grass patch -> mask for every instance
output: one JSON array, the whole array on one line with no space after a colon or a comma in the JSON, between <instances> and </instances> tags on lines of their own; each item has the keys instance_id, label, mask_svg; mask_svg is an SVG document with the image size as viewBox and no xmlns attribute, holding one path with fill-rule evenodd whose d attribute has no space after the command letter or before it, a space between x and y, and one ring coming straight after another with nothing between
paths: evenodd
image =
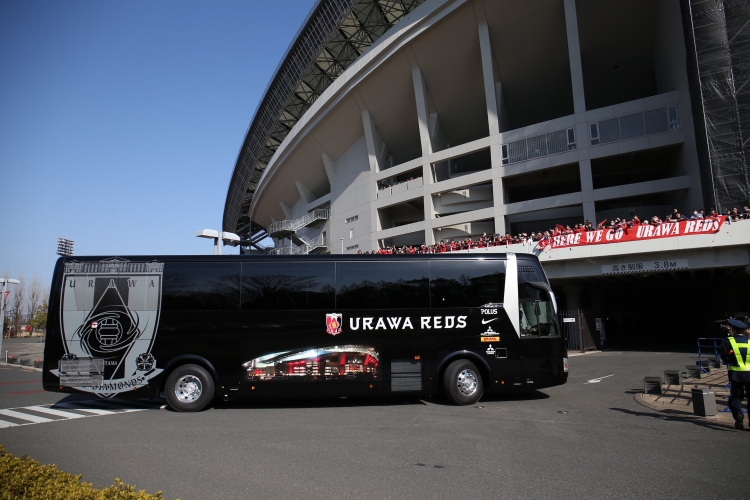
<instances>
[{"instance_id":1,"label":"grass patch","mask_svg":"<svg viewBox=\"0 0 750 500\"><path fill-rule=\"evenodd\" d=\"M19 458L9 453L0 444L0 500L32 499L58 500L163 500L161 491L157 491L153 496L144 490L136 491L135 487L123 483L120 479L116 479L114 484L105 488L94 488L91 483L82 482L82 474L74 475L58 470L54 464L44 465L30 458L25 455Z\"/></svg>"}]
</instances>

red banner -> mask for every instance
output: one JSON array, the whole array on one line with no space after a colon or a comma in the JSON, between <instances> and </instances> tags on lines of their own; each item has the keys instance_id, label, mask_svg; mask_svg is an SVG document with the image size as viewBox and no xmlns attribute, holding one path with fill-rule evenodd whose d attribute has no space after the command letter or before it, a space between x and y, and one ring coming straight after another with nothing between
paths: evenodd
<instances>
[{"instance_id":1,"label":"red banner","mask_svg":"<svg viewBox=\"0 0 750 500\"><path fill-rule=\"evenodd\" d=\"M548 246L555 248L615 243L630 241L638 241L689 235L717 233L725 221L727 216L723 216L716 218L696 219L667 223L663 223L659 225L637 225L629 228L625 227L619 227L615 229L610 228L591 231L553 236L548 240L540 241L538 245L541 250Z\"/></svg>"}]
</instances>

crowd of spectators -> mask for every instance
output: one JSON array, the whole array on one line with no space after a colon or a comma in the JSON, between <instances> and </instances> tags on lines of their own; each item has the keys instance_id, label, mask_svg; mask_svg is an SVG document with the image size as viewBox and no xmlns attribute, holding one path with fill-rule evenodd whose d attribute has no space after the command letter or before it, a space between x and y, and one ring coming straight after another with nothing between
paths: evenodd
<instances>
[{"instance_id":1,"label":"crowd of spectators","mask_svg":"<svg viewBox=\"0 0 750 500\"><path fill-rule=\"evenodd\" d=\"M595 225L589 220L579 224L563 226L558 224L553 228L543 231L514 235L508 234L502 235L498 234L490 235L486 233L479 237L473 238L442 240L438 243L433 245L421 245L387 246L371 252L358 250L357 254L426 254L478 249L522 243L529 244L534 242L549 241L552 237L567 234L572 234L603 229L629 229L642 225L657 225L682 221L726 216L729 223L750 219L750 205L745 205L741 211L735 207L720 214L713 208L706 214L703 208L693 210L690 216L683 215L676 208L662 220L657 215L651 218L641 219L635 214L632 219L618 218L611 220L605 220Z\"/></svg>"}]
</instances>

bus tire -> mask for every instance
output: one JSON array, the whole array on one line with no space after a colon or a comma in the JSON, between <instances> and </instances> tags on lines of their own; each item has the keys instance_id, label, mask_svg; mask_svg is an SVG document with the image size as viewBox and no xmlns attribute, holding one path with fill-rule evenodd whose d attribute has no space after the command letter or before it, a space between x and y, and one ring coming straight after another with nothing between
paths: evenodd
<instances>
[{"instance_id":1,"label":"bus tire","mask_svg":"<svg viewBox=\"0 0 750 500\"><path fill-rule=\"evenodd\" d=\"M483 386L481 374L474 364L470 361L465 359L460 359L450 363L445 371L443 379L443 384L447 397L457 405L470 405L476 403L481 397L483 393Z\"/></svg>"},{"instance_id":2,"label":"bus tire","mask_svg":"<svg viewBox=\"0 0 750 500\"><path fill-rule=\"evenodd\" d=\"M165 397L170 407L179 412L196 412L202 410L213 401L215 389L213 379L206 369L201 366L193 364L186 364L178 367L170 373L165 386Z\"/></svg>"}]
</instances>

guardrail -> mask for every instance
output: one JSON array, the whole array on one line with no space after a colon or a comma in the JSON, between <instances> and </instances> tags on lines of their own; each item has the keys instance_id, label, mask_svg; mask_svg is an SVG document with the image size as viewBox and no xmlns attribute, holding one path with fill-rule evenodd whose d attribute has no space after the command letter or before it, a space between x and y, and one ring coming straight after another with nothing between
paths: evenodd
<instances>
[{"instance_id":1,"label":"guardrail","mask_svg":"<svg viewBox=\"0 0 750 500\"><path fill-rule=\"evenodd\" d=\"M330 216L330 209L317 209L297 219L293 220L288 220L278 221L271 224L268 229L268 233L272 236L279 233L293 233L317 220L324 219L328 219Z\"/></svg>"},{"instance_id":2,"label":"guardrail","mask_svg":"<svg viewBox=\"0 0 750 500\"><path fill-rule=\"evenodd\" d=\"M311 240L303 236L297 236L303 243L303 245L270 249L269 255L303 255L311 253L314 250L318 248L323 248L328 246L328 238L321 235Z\"/></svg>"},{"instance_id":3,"label":"guardrail","mask_svg":"<svg viewBox=\"0 0 750 500\"><path fill-rule=\"evenodd\" d=\"M384 188L377 191L377 197L378 199L402 192L412 189L416 189L424 185L422 176L406 181L401 182Z\"/></svg>"},{"instance_id":4,"label":"guardrail","mask_svg":"<svg viewBox=\"0 0 750 500\"><path fill-rule=\"evenodd\" d=\"M577 149L575 128L570 127L551 132L507 143L501 145L501 156L503 165L511 164L569 151Z\"/></svg>"}]
</instances>

